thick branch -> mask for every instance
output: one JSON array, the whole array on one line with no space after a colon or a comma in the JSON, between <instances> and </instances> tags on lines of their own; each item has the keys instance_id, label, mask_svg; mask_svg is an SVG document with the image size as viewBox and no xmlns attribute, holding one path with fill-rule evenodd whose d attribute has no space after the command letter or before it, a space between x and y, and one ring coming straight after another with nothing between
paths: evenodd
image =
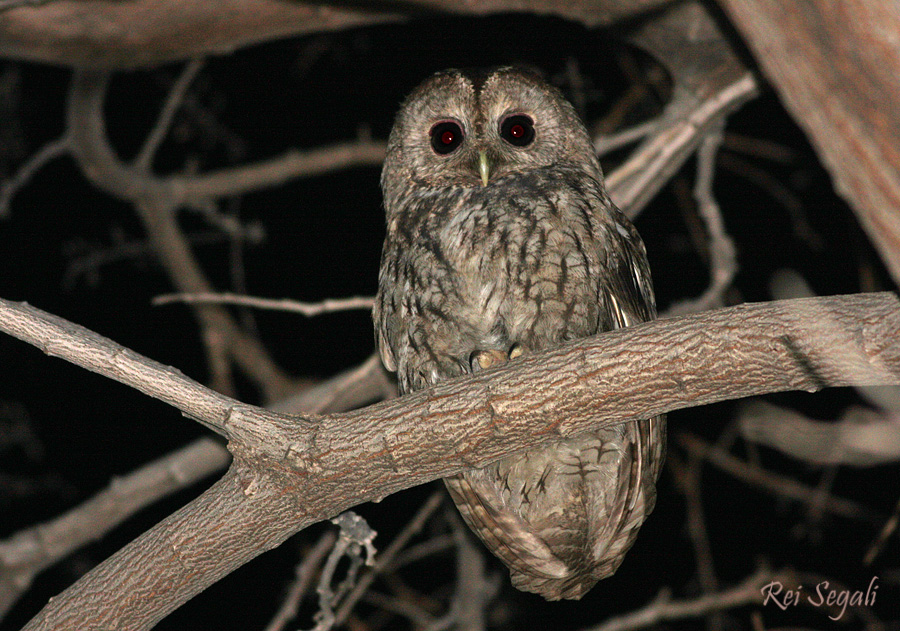
<instances>
[{"instance_id":1,"label":"thick branch","mask_svg":"<svg viewBox=\"0 0 900 631\"><path fill-rule=\"evenodd\" d=\"M454 0L420 0L416 2L373 2L377 8L367 8L364 3L335 3L333 8L322 2L266 0L222 0L212 3L189 0L130 0L126 2L110 2L106 0L57 0L37 6L25 6L0 13L0 56L85 68L130 69L214 54L224 54L245 46L288 36L343 29L405 19L409 16L428 12L476 15L515 11L555 15L593 26L607 25L668 3L672 0L591 0L587 2L573 2L566 0L490 0L461 3Z\"/></svg>"},{"instance_id":2,"label":"thick branch","mask_svg":"<svg viewBox=\"0 0 900 631\"><path fill-rule=\"evenodd\" d=\"M151 502L186 487L211 474L224 469L229 461L229 454L214 440L204 437L125 476L116 478L108 487L76 508L54 519L19 532L6 540L0 540L0 619L29 586L37 574L90 541L98 540L113 528Z\"/></svg>"},{"instance_id":3,"label":"thick branch","mask_svg":"<svg viewBox=\"0 0 900 631\"><path fill-rule=\"evenodd\" d=\"M184 376L82 328L23 304L0 302L0 328L49 352L148 392L228 435L236 463L222 482L95 569L49 605L28 628L83 629L109 628L113 619L129 629L145 629L180 604L243 563L309 525L358 504L471 467L482 466L519 449L615 423L687 407L770 392L856 384L900 384L900 300L891 292L751 304L644 324L569 343L549 352L523 357L503 367L437 385L414 394L348 413L308 419L273 414L210 392Z\"/></svg>"},{"instance_id":4,"label":"thick branch","mask_svg":"<svg viewBox=\"0 0 900 631\"><path fill-rule=\"evenodd\" d=\"M225 469L231 460L230 454L219 442L203 436L189 444L127 474L116 477L108 488L56 518L15 533L5 540L0 540L0 619L9 610L29 587L38 573L89 542L96 540L148 505L207 476ZM374 355L359 366L299 392L292 397L274 404L271 409L284 412L303 413L346 411L371 402L397 395L385 375L378 355Z\"/></svg>"},{"instance_id":5,"label":"thick branch","mask_svg":"<svg viewBox=\"0 0 900 631\"><path fill-rule=\"evenodd\" d=\"M273 529L259 525L286 511L289 498L264 483L249 487L240 466L232 466L222 479L200 497L161 522L80 579L59 598L52 600L25 628L92 631L115 629L149 629L170 612L199 592L193 588L199 575L221 578L262 552L280 543L284 538L272 539Z\"/></svg>"},{"instance_id":6,"label":"thick branch","mask_svg":"<svg viewBox=\"0 0 900 631\"><path fill-rule=\"evenodd\" d=\"M740 30L763 69L798 124L804 128L834 178L837 191L849 201L896 283L900 284L900 115L900 5L882 0L844 0L840 2L821 2L817 0L719 0Z\"/></svg>"},{"instance_id":7,"label":"thick branch","mask_svg":"<svg viewBox=\"0 0 900 631\"><path fill-rule=\"evenodd\" d=\"M345 414L322 415L311 422L247 405L208 389L176 370L153 361L84 328L25 304L0 300L0 329L57 356L136 388L170 404L236 442L235 446L281 459L287 450L299 449L303 456L293 467L304 474L328 470L343 476L342 462L369 465L390 477L413 464L422 483L465 467L485 465L512 451L554 438L574 435L596 427L718 401L789 390L817 390L838 385L900 385L900 302L895 294L885 292L747 304L695 315L656 321L579 340L474 376L451 380L417 393ZM435 467L434 471L421 471L422 465ZM430 462L410 462L424 457Z\"/></svg>"}]
</instances>

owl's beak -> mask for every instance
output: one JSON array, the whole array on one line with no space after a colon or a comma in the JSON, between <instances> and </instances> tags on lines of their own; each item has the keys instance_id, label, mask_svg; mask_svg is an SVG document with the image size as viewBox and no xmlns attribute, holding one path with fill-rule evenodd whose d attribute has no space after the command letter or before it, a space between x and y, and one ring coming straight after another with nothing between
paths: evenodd
<instances>
[{"instance_id":1,"label":"owl's beak","mask_svg":"<svg viewBox=\"0 0 900 631\"><path fill-rule=\"evenodd\" d=\"M480 150L478 154L478 169L483 185L487 186L489 181L491 164L485 150Z\"/></svg>"}]
</instances>

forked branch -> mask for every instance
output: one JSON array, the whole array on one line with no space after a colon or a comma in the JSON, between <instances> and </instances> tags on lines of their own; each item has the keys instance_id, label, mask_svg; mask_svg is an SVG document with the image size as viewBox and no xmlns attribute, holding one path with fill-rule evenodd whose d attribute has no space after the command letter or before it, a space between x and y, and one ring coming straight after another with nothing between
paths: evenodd
<instances>
[{"instance_id":1,"label":"forked branch","mask_svg":"<svg viewBox=\"0 0 900 631\"><path fill-rule=\"evenodd\" d=\"M771 392L845 385L900 384L900 300L891 292L751 304L649 323L569 343L550 352L528 356L501 367L349 413L307 417L278 415L211 392L174 370L132 352L103 337L27 305L0 302L0 328L55 355L150 393L227 436L236 460L221 482L92 571L49 604L27 629L97 629L117 626L145 630L178 606L236 568L310 524L335 515L353 505L499 459L514 451L595 428L677 409Z\"/></svg>"}]
</instances>

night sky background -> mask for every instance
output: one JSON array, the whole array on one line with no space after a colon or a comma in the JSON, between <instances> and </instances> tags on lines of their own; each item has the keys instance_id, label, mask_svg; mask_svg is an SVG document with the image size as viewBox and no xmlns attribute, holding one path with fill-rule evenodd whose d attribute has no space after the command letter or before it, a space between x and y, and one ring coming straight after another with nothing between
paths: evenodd
<instances>
[{"instance_id":1,"label":"night sky background","mask_svg":"<svg viewBox=\"0 0 900 631\"><path fill-rule=\"evenodd\" d=\"M509 15L482 19L440 18L285 40L210 59L194 83L155 164L157 174L238 165L277 155L290 148L310 148L354 138L363 129L385 140L401 99L423 78L440 68L530 64L578 102L589 126L606 117L635 81L648 86L617 124L625 128L659 113L669 89L653 61L622 42L617 31L591 30L557 19ZM14 199L9 217L0 218L0 297L29 303L91 329L203 382L208 378L197 327L188 307L176 305L153 307L150 299L173 288L147 246L134 209L88 184L68 156L46 165ZM172 408L3 335L0 344L0 538L63 513L121 476L207 432ZM714 187L728 230L738 246L740 271L728 301L769 301L768 282L777 269L794 268L822 295L893 288L875 253L802 134L769 89L730 119ZM384 229L377 166L299 180L223 203L220 210L264 231L264 239L236 245L198 213L181 211L180 222L215 287L259 296L305 300L374 294ZM885 620L895 620L900 545L893 539L871 568L860 561L882 524L828 517L810 522L807 507L757 491L707 466L701 489L718 579L727 587L753 572L758 562L815 572L863 591L873 575L882 583L875 611ZM504 579L489 621L498 628L575 629L639 607L668 585L678 599L697 595L696 567L686 531L684 501L667 470L660 481L658 505L619 571L578 602L550 604L509 587L505 569L492 557L489 566ZM262 629L274 613L301 553L328 525L317 525L231 575L163 621L157 629ZM701 224L690 199L695 162L691 161L635 222L646 243L660 308L701 293L708 283ZM374 349L370 315L362 311L313 318L265 311L252 313L261 339L280 365L294 375L322 379L365 360ZM63 133L69 70L0 61L0 178L7 178L37 149ZM0 626L0 631L19 629L52 595L208 486L211 480L144 510L104 538L45 571ZM130 159L138 151L181 64L115 76L106 105L108 133L120 156ZM889 517L897 500L899 467L837 470L833 491ZM375 546L383 549L439 482L356 508L379 533ZM715 440L734 418L735 402L670 414L670 451L684 459L674 437L684 430ZM858 396L844 389L766 397L820 419L833 419ZM407 583L428 593L445 594L454 574L450 552L413 566L405 575ZM757 609L768 628L785 625L837 626L821 612L804 609L782 613L771 606ZM763 465L815 486L823 470L762 449ZM725 628L750 628L748 607L724 618ZM237 249L245 272L245 288L235 284L233 259ZM439 513L421 538L445 532L447 520ZM292 628L311 627L309 600ZM242 399L258 403L258 392L239 381ZM628 154L625 150L603 159L609 171ZM579 70L585 89L573 91L571 68ZM395 617L384 628L402 628L406 621ZM693 628L691 621L665 626Z\"/></svg>"}]
</instances>

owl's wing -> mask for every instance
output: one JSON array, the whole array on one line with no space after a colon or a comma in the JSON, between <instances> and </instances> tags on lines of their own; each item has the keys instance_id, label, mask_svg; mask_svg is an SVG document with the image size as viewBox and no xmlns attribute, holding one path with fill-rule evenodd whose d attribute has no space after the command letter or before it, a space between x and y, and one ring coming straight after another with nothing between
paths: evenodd
<instances>
[{"instance_id":1,"label":"owl's wing","mask_svg":"<svg viewBox=\"0 0 900 631\"><path fill-rule=\"evenodd\" d=\"M617 481L619 490L608 497L594 499L605 506L609 517L592 538L596 543L593 556L599 561L606 559L621 561L622 556L632 544L638 529L655 505L655 483L664 459L665 447L665 416L658 416L649 419L627 423L622 426L624 447L628 451L622 455L621 466L630 469L620 471ZM617 222L614 242L620 251L608 259L614 262L608 284L601 288L601 300L613 328L623 328L656 318L656 308L649 268L643 244L630 222ZM619 565L615 563L610 573Z\"/></svg>"},{"instance_id":2,"label":"owl's wing","mask_svg":"<svg viewBox=\"0 0 900 631\"><path fill-rule=\"evenodd\" d=\"M387 332L384 324L382 321L382 325L376 328L376 333L377 343L381 359L386 369L390 372L395 372L397 369L393 351L389 342Z\"/></svg>"},{"instance_id":3,"label":"owl's wing","mask_svg":"<svg viewBox=\"0 0 900 631\"><path fill-rule=\"evenodd\" d=\"M393 372L397 370L393 347L393 342L397 339L396 330L399 324L395 306L395 298L390 291L385 290L385 284L382 278L387 272L382 264L379 280L379 291L373 306L373 319L377 344L382 361L388 371Z\"/></svg>"},{"instance_id":4,"label":"owl's wing","mask_svg":"<svg viewBox=\"0 0 900 631\"><path fill-rule=\"evenodd\" d=\"M600 290L605 294L600 297L616 329L655 319L656 315L656 306L645 248L634 226L622 217L622 221L615 221L615 230L610 230L607 240L602 238L599 242L612 247L607 259L613 267L608 272L607 284ZM614 208L614 217L621 217L621 212Z\"/></svg>"}]
</instances>

